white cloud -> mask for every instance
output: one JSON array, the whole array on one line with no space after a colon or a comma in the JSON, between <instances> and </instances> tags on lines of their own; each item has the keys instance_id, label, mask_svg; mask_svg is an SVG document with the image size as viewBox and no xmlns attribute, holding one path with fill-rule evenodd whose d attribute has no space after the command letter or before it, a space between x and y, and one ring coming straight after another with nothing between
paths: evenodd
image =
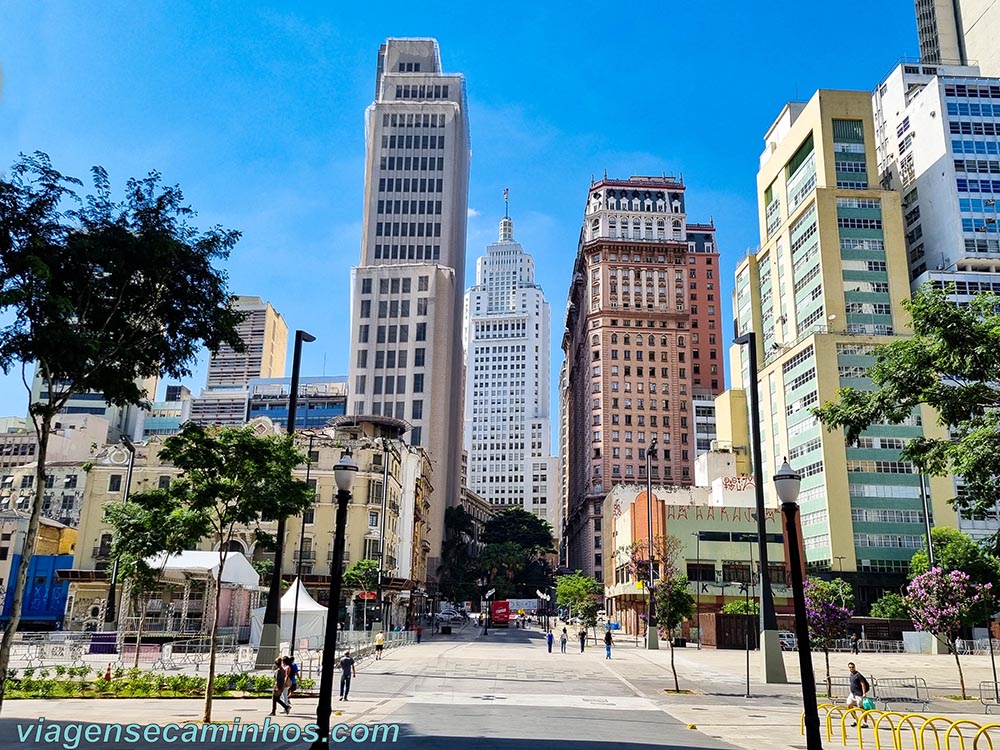
<instances>
[{"instance_id":1,"label":"white cloud","mask_svg":"<svg viewBox=\"0 0 1000 750\"><path fill-rule=\"evenodd\" d=\"M477 217L481 214L480 213L479 211L475 209L470 207L469 209L468 207L468 217L470 218Z\"/></svg>"}]
</instances>

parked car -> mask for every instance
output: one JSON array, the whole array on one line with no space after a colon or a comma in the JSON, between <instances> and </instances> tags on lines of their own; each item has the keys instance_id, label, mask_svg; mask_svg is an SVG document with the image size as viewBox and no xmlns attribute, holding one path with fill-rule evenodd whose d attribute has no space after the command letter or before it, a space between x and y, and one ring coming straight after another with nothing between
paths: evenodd
<instances>
[{"instance_id":1,"label":"parked car","mask_svg":"<svg viewBox=\"0 0 1000 750\"><path fill-rule=\"evenodd\" d=\"M445 610L436 614L436 618L438 622L459 623L464 622L465 618L465 615L454 610Z\"/></svg>"},{"instance_id":2,"label":"parked car","mask_svg":"<svg viewBox=\"0 0 1000 750\"><path fill-rule=\"evenodd\" d=\"M795 650L797 641L795 634L789 631L778 631L778 637L782 650Z\"/></svg>"}]
</instances>

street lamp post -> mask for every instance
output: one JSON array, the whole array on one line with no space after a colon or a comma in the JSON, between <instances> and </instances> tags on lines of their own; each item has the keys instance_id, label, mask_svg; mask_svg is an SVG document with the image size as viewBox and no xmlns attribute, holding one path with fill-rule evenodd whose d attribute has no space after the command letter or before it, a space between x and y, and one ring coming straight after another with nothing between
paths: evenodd
<instances>
[{"instance_id":1,"label":"street lamp post","mask_svg":"<svg viewBox=\"0 0 1000 750\"><path fill-rule=\"evenodd\" d=\"M787 679L778 636L778 628L771 586L767 573L768 567L767 538L764 491L763 461L762 457L758 384L758 366L756 336L754 332L748 332L734 339L735 344L746 347L748 356L749 384L747 391L750 410L751 446L754 474L756 515L758 539L758 558L761 571L760 610L760 646L762 677L765 684L786 683Z\"/></svg>"},{"instance_id":2,"label":"street lamp post","mask_svg":"<svg viewBox=\"0 0 1000 750\"><path fill-rule=\"evenodd\" d=\"M788 542L789 557L795 614L795 624L797 648L799 657L807 750L822 750L822 744L816 694L815 679L811 659L802 567L800 563L800 550L796 520L798 509L797 501L802 477L793 471L786 460L773 479L784 517L786 538Z\"/></svg>"},{"instance_id":3,"label":"street lamp post","mask_svg":"<svg viewBox=\"0 0 1000 750\"><path fill-rule=\"evenodd\" d=\"M700 542L701 535L699 530L691 533L696 539L696 555L698 576L696 584L696 616L695 620L698 633L697 646L697 650L701 649L700 607L700 595L702 586L701 579Z\"/></svg>"},{"instance_id":4,"label":"street lamp post","mask_svg":"<svg viewBox=\"0 0 1000 750\"><path fill-rule=\"evenodd\" d=\"M383 436L382 440L384 453L383 460L383 479L381 505L379 547L379 563L376 596L379 614L380 625L384 630L388 630L387 626L391 626L391 622L387 621L383 597L383 578L385 547L385 536L390 454L389 440Z\"/></svg>"},{"instance_id":5,"label":"street lamp post","mask_svg":"<svg viewBox=\"0 0 1000 750\"><path fill-rule=\"evenodd\" d=\"M300 526L300 532L298 548L298 558L296 568L296 588L294 598L294 604L289 655L294 656L296 640L299 599L299 591L301 587L302 565L303 551L305 532L305 511L303 511ZM310 434L307 451L307 459L306 484L309 485L312 459L311 461L311 457L314 435Z\"/></svg>"},{"instance_id":6,"label":"street lamp post","mask_svg":"<svg viewBox=\"0 0 1000 750\"><path fill-rule=\"evenodd\" d=\"M119 567L119 562L117 556L113 559L109 589L105 611L105 627L110 624L117 626L117 611L116 592ZM127 436L122 435L120 439L123 446L129 454L127 463L125 483L122 499L122 505L128 502L136 453L135 445Z\"/></svg>"},{"instance_id":7,"label":"street lamp post","mask_svg":"<svg viewBox=\"0 0 1000 750\"><path fill-rule=\"evenodd\" d=\"M345 451L334 469L337 492L337 504L333 553L333 561L331 566L330 589L321 666L321 683L316 718L318 738L311 746L311 750L322 750L330 747L330 722L332 710L332 694L336 661L336 650L343 571L343 563L348 506L351 500L351 486L359 468L349 452Z\"/></svg>"},{"instance_id":8,"label":"street lamp post","mask_svg":"<svg viewBox=\"0 0 1000 750\"><path fill-rule=\"evenodd\" d=\"M653 586L654 552L652 513L651 459L656 449L657 439L654 434L646 448L646 480L648 548L648 594L646 644L647 650L655 650L659 649L657 630L654 620L655 607Z\"/></svg>"},{"instance_id":9,"label":"street lamp post","mask_svg":"<svg viewBox=\"0 0 1000 750\"><path fill-rule=\"evenodd\" d=\"M839 555L834 558L838 564L838 572L843 573L843 561L847 556Z\"/></svg>"},{"instance_id":10,"label":"street lamp post","mask_svg":"<svg viewBox=\"0 0 1000 750\"><path fill-rule=\"evenodd\" d=\"M277 519L275 547L275 556L266 606L262 626L261 638L255 666L256 669L269 669L280 654L281 637L280 612L282 565L286 519L282 517ZM295 433L302 343L315 341L315 337L302 330L296 330L295 335L286 429L288 436Z\"/></svg>"}]
</instances>

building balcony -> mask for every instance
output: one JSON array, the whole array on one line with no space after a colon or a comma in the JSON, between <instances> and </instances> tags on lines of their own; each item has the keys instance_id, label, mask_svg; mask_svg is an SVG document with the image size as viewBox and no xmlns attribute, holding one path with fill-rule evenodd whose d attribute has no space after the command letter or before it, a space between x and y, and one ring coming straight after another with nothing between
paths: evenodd
<instances>
[{"instance_id":1,"label":"building balcony","mask_svg":"<svg viewBox=\"0 0 1000 750\"><path fill-rule=\"evenodd\" d=\"M296 550L293 555L293 560L296 561L300 560L305 561L311 561L315 560L315 550Z\"/></svg>"}]
</instances>

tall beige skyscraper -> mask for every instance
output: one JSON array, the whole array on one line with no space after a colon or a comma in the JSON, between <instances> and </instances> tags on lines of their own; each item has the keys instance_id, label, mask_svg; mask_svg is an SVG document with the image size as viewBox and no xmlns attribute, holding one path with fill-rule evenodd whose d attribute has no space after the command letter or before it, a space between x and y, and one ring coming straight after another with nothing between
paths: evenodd
<instances>
[{"instance_id":1,"label":"tall beige skyscraper","mask_svg":"<svg viewBox=\"0 0 1000 750\"><path fill-rule=\"evenodd\" d=\"M443 531L445 507L459 502L463 417L462 316L470 154L464 77L443 73L437 41L430 39L388 39L379 50L374 102L366 109L366 176L361 264L353 270L349 414L382 416L405 420L410 424L408 442L426 449L434 467L428 575L435 575Z\"/></svg>"},{"instance_id":2,"label":"tall beige skyscraper","mask_svg":"<svg viewBox=\"0 0 1000 750\"><path fill-rule=\"evenodd\" d=\"M914 0L921 57L923 63L941 63L955 65L978 65L983 76L1000 76L1000 44L996 42L1000 29L1000 4L995 0Z\"/></svg>"},{"instance_id":3,"label":"tall beige skyscraper","mask_svg":"<svg viewBox=\"0 0 1000 750\"><path fill-rule=\"evenodd\" d=\"M245 345L245 351L239 352L225 344L210 358L205 388L192 404L191 419L201 424L241 424L246 421L247 389L251 379L283 377L288 339L288 328L283 318L270 303L254 296L236 296L234 307L246 315L237 330Z\"/></svg>"}]
</instances>

